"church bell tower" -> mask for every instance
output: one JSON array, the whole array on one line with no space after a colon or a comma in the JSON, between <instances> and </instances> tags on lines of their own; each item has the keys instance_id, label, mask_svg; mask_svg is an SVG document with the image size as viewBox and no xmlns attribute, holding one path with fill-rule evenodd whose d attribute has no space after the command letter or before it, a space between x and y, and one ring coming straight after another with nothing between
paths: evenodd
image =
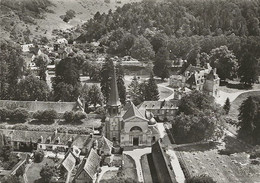
<instances>
[{"instance_id":1,"label":"church bell tower","mask_svg":"<svg viewBox=\"0 0 260 183\"><path fill-rule=\"evenodd\" d=\"M120 139L121 123L121 103L119 99L118 88L117 86L116 75L115 67L113 67L113 73L111 83L111 88L108 102L107 103L107 109L106 128L106 137L110 140L116 143L120 143Z\"/></svg>"}]
</instances>

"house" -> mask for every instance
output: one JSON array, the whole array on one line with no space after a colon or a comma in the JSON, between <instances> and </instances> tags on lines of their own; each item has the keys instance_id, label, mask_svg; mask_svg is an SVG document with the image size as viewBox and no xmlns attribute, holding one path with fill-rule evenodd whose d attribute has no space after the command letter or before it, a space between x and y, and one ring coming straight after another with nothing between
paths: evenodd
<instances>
[{"instance_id":1,"label":"house","mask_svg":"<svg viewBox=\"0 0 260 183\"><path fill-rule=\"evenodd\" d=\"M98 171L101 159L99 155L97 154L96 150L92 149L91 149L88 155L84 158L79 166L79 167L76 173L74 178L73 183L94 183L97 177L97 173Z\"/></svg>"},{"instance_id":2,"label":"house","mask_svg":"<svg viewBox=\"0 0 260 183\"><path fill-rule=\"evenodd\" d=\"M216 67L214 70L208 63L205 68L203 68L196 66L189 65L182 75L174 75L170 77L169 81L169 85L175 89L180 88L184 88L186 87L192 90L197 90L211 95L215 97L219 97L219 89L220 79L216 73Z\"/></svg>"},{"instance_id":3,"label":"house","mask_svg":"<svg viewBox=\"0 0 260 183\"><path fill-rule=\"evenodd\" d=\"M138 109L141 111L143 111L143 114L147 116L148 115L147 111L152 113L153 116L161 121L166 121L173 120L173 119L176 115L176 113L178 109L178 100L172 100L168 101L145 101L139 105Z\"/></svg>"},{"instance_id":4,"label":"house","mask_svg":"<svg viewBox=\"0 0 260 183\"><path fill-rule=\"evenodd\" d=\"M114 73L112 77L111 88L109 99L107 103L107 116L105 121L105 125L104 132L107 138L111 141L116 144L120 144L120 146L131 146L135 147L144 146L151 146L154 142L160 138L159 132L155 118L146 118L137 108L132 102L129 102L126 109L122 108L119 98L117 84L116 79L115 68Z\"/></svg>"},{"instance_id":5,"label":"house","mask_svg":"<svg viewBox=\"0 0 260 183\"><path fill-rule=\"evenodd\" d=\"M30 47L31 48L35 45L31 44L23 44L25 45L21 45L22 51L23 52L29 52L30 51Z\"/></svg>"},{"instance_id":6,"label":"house","mask_svg":"<svg viewBox=\"0 0 260 183\"><path fill-rule=\"evenodd\" d=\"M37 150L35 149L50 151L57 150L60 152L65 152L71 147L75 146L79 148L79 149L83 149L89 137L89 135L74 134L64 133L58 133L56 129L54 132L33 131L19 130L8 130L4 129L0 131L5 137L15 150L20 151L26 151Z\"/></svg>"}]
</instances>

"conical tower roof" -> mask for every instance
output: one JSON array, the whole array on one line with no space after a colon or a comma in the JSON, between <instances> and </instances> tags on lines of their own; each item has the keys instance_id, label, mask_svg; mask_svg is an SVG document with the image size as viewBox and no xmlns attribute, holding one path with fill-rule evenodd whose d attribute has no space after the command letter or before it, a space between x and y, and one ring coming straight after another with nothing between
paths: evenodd
<instances>
[{"instance_id":1,"label":"conical tower roof","mask_svg":"<svg viewBox=\"0 0 260 183\"><path fill-rule=\"evenodd\" d=\"M119 99L118 89L117 85L116 76L115 67L113 67L113 72L111 84L111 89L109 99L107 105L110 106L120 106L121 104L120 100Z\"/></svg>"}]
</instances>

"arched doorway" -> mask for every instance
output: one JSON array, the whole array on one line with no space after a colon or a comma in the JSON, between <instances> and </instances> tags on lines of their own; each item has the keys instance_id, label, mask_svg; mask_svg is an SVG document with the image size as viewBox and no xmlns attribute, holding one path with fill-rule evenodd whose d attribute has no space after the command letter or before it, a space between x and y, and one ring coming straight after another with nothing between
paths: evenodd
<instances>
[{"instance_id":1,"label":"arched doorway","mask_svg":"<svg viewBox=\"0 0 260 183\"><path fill-rule=\"evenodd\" d=\"M132 140L133 146L139 146L142 136L142 129L140 127L136 126L135 126L131 128L130 131L130 135L132 136Z\"/></svg>"}]
</instances>

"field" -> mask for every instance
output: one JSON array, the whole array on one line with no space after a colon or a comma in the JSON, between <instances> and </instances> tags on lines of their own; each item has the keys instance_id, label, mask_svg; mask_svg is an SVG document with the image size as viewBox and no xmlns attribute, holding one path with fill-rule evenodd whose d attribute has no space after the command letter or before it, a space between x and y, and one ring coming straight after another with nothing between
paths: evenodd
<instances>
[{"instance_id":1,"label":"field","mask_svg":"<svg viewBox=\"0 0 260 183\"><path fill-rule=\"evenodd\" d=\"M247 148L233 137L228 137L225 141L224 145L226 146L224 150L233 150L232 154L228 156L221 153L217 147L213 148L211 147L207 149L205 146L200 150L199 148L192 148L187 147L177 150L176 153L184 171L188 176L194 176L204 174L211 176L216 182L221 183L233 182L240 183L252 183L260 179L260 165L253 165L247 153L249 149Z\"/></svg>"}]
</instances>

